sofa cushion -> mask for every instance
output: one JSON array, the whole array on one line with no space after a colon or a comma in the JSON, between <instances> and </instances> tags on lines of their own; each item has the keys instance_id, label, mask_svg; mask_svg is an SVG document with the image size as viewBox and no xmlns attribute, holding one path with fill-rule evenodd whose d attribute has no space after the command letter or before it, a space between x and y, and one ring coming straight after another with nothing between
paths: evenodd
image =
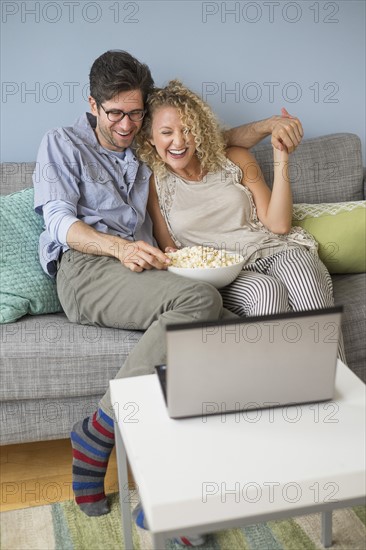
<instances>
[{"instance_id":1,"label":"sofa cushion","mask_svg":"<svg viewBox=\"0 0 366 550\"><path fill-rule=\"evenodd\" d=\"M0 323L6 323L13 322L28 313L35 315L37 314L58 312L62 310L57 294L55 282L44 273L39 263L38 250L39 235L42 231L43 219L33 211L33 200L34 194L33 189L27 189L4 197L0 197L1 237L0 275L1 279L0 308Z\"/></svg>"},{"instance_id":2,"label":"sofa cushion","mask_svg":"<svg viewBox=\"0 0 366 550\"><path fill-rule=\"evenodd\" d=\"M51 399L36 399L0 402L0 417L2 421L0 435L0 445L7 445L15 443L22 443L54 439L69 438L71 428L77 421L93 414L104 392L94 396ZM125 415L131 412L126 410Z\"/></svg>"},{"instance_id":3,"label":"sofa cushion","mask_svg":"<svg viewBox=\"0 0 366 550\"><path fill-rule=\"evenodd\" d=\"M353 201L353 202L310 204L298 204L293 207L293 225L302 227L314 236L319 245L319 256L331 273L362 273L366 271L366 248L365 244L366 226L366 201Z\"/></svg>"},{"instance_id":4,"label":"sofa cushion","mask_svg":"<svg viewBox=\"0 0 366 550\"><path fill-rule=\"evenodd\" d=\"M290 179L292 186L294 203L316 203L354 201L363 200L363 169L361 147L361 141L355 134L339 133L315 138L303 141L294 153L290 155ZM272 188L273 176L273 155L272 146L262 144L255 147L252 151L261 167L264 176L268 185Z\"/></svg>"},{"instance_id":5,"label":"sofa cushion","mask_svg":"<svg viewBox=\"0 0 366 550\"><path fill-rule=\"evenodd\" d=\"M344 306L344 311L342 323L342 327L346 352L347 363L351 366L353 372L366 382L365 345L366 321L366 307L365 303L366 287L366 274L337 275L332 275L335 304Z\"/></svg>"},{"instance_id":6,"label":"sofa cushion","mask_svg":"<svg viewBox=\"0 0 366 550\"><path fill-rule=\"evenodd\" d=\"M54 315L27 316L16 323L0 326L1 348L1 370L0 401L8 401L20 399L47 398L63 398L76 396L101 395L105 393L109 380L114 378L130 352L143 333L135 331L132 324L130 329L103 328L96 326L82 325L69 322L64 314L52 314Z\"/></svg>"}]
</instances>

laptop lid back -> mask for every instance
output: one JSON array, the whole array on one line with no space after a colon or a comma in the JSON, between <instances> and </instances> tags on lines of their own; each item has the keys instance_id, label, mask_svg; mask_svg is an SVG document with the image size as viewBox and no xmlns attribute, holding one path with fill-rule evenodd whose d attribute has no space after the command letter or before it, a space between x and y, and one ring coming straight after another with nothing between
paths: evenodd
<instances>
[{"instance_id":1,"label":"laptop lid back","mask_svg":"<svg viewBox=\"0 0 366 550\"><path fill-rule=\"evenodd\" d=\"M295 312L263 317L242 318L217 322L171 325L167 327L167 403L169 415L174 418L218 413L330 399L333 397L338 344L342 307L336 307L327 309L303 312Z\"/></svg>"}]
</instances>

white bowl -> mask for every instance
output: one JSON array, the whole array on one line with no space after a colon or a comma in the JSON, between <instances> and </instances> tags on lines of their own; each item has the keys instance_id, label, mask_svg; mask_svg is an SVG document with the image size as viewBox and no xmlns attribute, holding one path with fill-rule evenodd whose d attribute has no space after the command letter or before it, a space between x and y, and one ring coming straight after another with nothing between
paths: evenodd
<instances>
[{"instance_id":1,"label":"white bowl","mask_svg":"<svg viewBox=\"0 0 366 550\"><path fill-rule=\"evenodd\" d=\"M219 289L228 285L236 279L243 267L245 259L240 256L241 260L237 263L229 266L222 267L200 268L186 268L169 266L167 270L175 274L199 281L208 283Z\"/></svg>"}]
</instances>

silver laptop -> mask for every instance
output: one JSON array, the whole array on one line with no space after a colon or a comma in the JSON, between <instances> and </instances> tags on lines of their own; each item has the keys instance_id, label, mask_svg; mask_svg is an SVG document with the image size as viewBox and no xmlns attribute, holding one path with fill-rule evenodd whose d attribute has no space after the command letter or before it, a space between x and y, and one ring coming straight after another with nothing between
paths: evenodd
<instances>
[{"instance_id":1,"label":"silver laptop","mask_svg":"<svg viewBox=\"0 0 366 550\"><path fill-rule=\"evenodd\" d=\"M342 306L331 308L258 317L248 317L215 322L169 325L166 332L167 344L167 364L156 367L166 401L169 416L175 418L199 416L251 409L256 409L332 399L334 393L338 343L341 323Z\"/></svg>"}]
</instances>

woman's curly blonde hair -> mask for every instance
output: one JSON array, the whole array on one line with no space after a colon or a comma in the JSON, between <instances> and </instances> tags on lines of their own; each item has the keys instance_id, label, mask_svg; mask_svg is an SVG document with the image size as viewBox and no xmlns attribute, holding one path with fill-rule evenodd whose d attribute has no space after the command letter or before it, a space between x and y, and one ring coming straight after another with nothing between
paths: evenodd
<instances>
[{"instance_id":1,"label":"woman's curly blonde hair","mask_svg":"<svg viewBox=\"0 0 366 550\"><path fill-rule=\"evenodd\" d=\"M180 81L175 79L170 81L166 87L155 89L148 98L146 106L147 111L142 128L137 137L136 143L137 147L136 151L141 160L145 162L159 176L165 175L167 171L166 165L157 153L155 148L150 142L152 135L152 123L154 112L158 109L165 106L172 106L178 110L183 126L187 128L194 137L196 148L196 155L200 162L203 171L216 171L222 166L226 159L225 152L225 141L217 120L210 107L197 95L183 85Z\"/></svg>"}]
</instances>

